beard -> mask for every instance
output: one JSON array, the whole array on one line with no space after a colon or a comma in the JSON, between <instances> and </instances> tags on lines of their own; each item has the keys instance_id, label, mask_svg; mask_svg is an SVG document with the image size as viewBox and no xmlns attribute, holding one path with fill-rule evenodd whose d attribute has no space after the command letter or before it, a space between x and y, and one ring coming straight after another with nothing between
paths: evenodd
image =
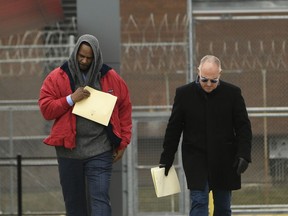
<instances>
[{"instance_id":1,"label":"beard","mask_svg":"<svg viewBox=\"0 0 288 216\"><path fill-rule=\"evenodd\" d=\"M80 67L81 72L88 72L88 71L90 67L90 65L79 64L79 69Z\"/></svg>"}]
</instances>

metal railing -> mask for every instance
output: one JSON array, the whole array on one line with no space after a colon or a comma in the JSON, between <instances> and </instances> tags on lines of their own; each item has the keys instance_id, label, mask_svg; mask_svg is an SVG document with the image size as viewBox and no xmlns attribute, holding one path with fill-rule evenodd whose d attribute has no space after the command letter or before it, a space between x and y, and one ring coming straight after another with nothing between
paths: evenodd
<instances>
[{"instance_id":1,"label":"metal railing","mask_svg":"<svg viewBox=\"0 0 288 216\"><path fill-rule=\"evenodd\" d=\"M17 213L2 213L1 211L0 215L7 215L11 216L16 215L20 216L25 215L46 215L63 216L67 214L64 212L32 212L34 213L28 212L23 212L23 204L22 177L22 166L58 166L56 158L35 158L37 157L29 158L23 158L20 153L19 155L18 153L17 157L3 158L0 159L0 166L11 167L16 167L17 173L16 179L17 181Z\"/></svg>"},{"instance_id":2,"label":"metal railing","mask_svg":"<svg viewBox=\"0 0 288 216\"><path fill-rule=\"evenodd\" d=\"M35 167L37 166L41 167L56 166L57 162L55 157L29 157L18 155L15 157L4 157L0 158L0 167L9 167L17 169L17 209L18 213L10 213L0 212L0 215L65 215L65 212L59 211L39 212L33 212L23 211L22 200L23 193L22 188L22 168L31 166ZM141 164L135 163L138 159L139 154L143 154L137 150L138 142L138 133L137 132L133 134L132 145L129 146L127 154L125 156L126 158L123 162L127 169L123 168L127 186L129 216L142 215L150 215L155 213L143 212L134 209L137 203L138 195L138 187L137 189L138 181L142 178L138 172L147 171L151 168L151 165ZM163 121L167 121L171 111L171 106L139 106L137 107L133 107L133 121L134 129L140 122ZM274 205L232 205L233 215L250 214L250 215L267 213L282 214L288 213L288 205ZM9 117L7 128L13 129L14 116L15 112L26 111L39 111L39 107L35 103L37 102L32 100L21 103L26 105L20 105L19 101L0 101L0 113L5 112ZM271 117L277 117L282 118L288 116L288 107L248 107L247 109L250 117L256 118ZM16 136L12 133L8 133L8 136L1 136L0 141L7 142L8 145L17 141L38 140L42 140L46 135L32 135ZM186 211L189 206L186 195L184 194L180 201L184 211ZM177 166L178 170L182 170L181 166ZM186 182L183 178L181 182ZM173 215L178 214L175 211ZM170 214L166 212L165 215Z\"/></svg>"},{"instance_id":3,"label":"metal railing","mask_svg":"<svg viewBox=\"0 0 288 216\"><path fill-rule=\"evenodd\" d=\"M11 158L0 158L0 166L16 167L17 171L17 213L0 213L0 215L20 216L24 215L28 216L29 215L33 216L34 215L39 215L63 216L67 214L63 211L61 212L23 212L22 203L22 199L23 195L22 190L22 166L57 166L57 162L56 158L23 158L19 153L15 159L15 157ZM246 206L240 205L233 205L232 207L233 215L247 215L247 214L251 215L256 214L283 214L283 215L288 213L288 205L244 205ZM150 169L151 167L138 166L139 169ZM156 213L152 215L164 215L160 213ZM172 215L185 216L182 214L174 214ZM141 216L141 213L137 215ZM142 215L147 215L146 213Z\"/></svg>"}]
</instances>

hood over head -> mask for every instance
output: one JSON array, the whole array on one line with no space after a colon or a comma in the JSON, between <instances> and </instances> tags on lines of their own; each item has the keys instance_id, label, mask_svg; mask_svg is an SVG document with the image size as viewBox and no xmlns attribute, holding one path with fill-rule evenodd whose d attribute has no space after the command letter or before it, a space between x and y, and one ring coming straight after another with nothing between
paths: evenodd
<instances>
[{"instance_id":1,"label":"hood over head","mask_svg":"<svg viewBox=\"0 0 288 216\"><path fill-rule=\"evenodd\" d=\"M100 89L100 83L99 85L100 75L100 70L102 66L103 62L102 53L97 38L92 35L88 34L83 34L85 35L80 36L76 43L73 51L70 56L68 60L68 64L70 72L76 84L76 87L88 85L97 89ZM92 48L94 57L89 68L89 69L86 74L86 78L84 79L81 71L78 64L77 58L77 54L80 47L80 46L83 42L87 42L91 47Z\"/></svg>"}]
</instances>

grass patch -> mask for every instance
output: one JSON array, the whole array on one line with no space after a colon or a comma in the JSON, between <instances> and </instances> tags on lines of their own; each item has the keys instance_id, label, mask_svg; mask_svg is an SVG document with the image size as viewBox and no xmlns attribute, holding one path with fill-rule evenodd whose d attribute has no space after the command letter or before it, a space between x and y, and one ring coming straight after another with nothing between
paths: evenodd
<instances>
[{"instance_id":1,"label":"grass patch","mask_svg":"<svg viewBox=\"0 0 288 216\"><path fill-rule=\"evenodd\" d=\"M240 190L234 191L232 197L232 201L233 205L252 205L267 204L265 205L274 204L287 204L288 202L288 196L287 198L288 190L288 185L286 184L280 184L276 185L264 185L246 186L244 187Z\"/></svg>"},{"instance_id":2,"label":"grass patch","mask_svg":"<svg viewBox=\"0 0 288 216\"><path fill-rule=\"evenodd\" d=\"M240 190L233 191L232 196L232 205L257 205L288 204L288 184L282 184L280 185L261 185L245 186ZM178 212L180 203L179 202L180 193L173 196L169 196L161 198L157 198L153 187L147 186L143 186L139 188L138 195L138 208L139 212Z\"/></svg>"}]
</instances>

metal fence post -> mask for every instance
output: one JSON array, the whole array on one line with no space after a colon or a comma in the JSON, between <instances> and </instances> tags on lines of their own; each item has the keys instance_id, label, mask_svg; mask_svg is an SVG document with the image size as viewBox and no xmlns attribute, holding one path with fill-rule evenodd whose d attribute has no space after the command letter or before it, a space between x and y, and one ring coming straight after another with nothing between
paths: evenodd
<instances>
[{"instance_id":1,"label":"metal fence post","mask_svg":"<svg viewBox=\"0 0 288 216\"><path fill-rule=\"evenodd\" d=\"M22 216L22 157L19 153L17 156L17 189L18 206L18 216Z\"/></svg>"}]
</instances>

